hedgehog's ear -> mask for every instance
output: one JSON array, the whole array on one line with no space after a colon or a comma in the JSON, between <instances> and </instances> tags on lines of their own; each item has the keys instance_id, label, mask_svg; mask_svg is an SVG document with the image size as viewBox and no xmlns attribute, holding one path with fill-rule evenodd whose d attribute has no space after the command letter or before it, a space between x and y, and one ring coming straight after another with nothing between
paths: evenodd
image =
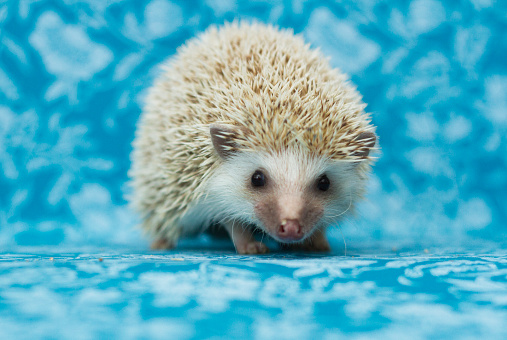
<instances>
[{"instance_id":1,"label":"hedgehog's ear","mask_svg":"<svg viewBox=\"0 0 507 340\"><path fill-rule=\"evenodd\" d=\"M368 132L363 132L358 135L358 136L353 140L359 144L359 145L358 149L351 154L352 156L364 159L369 155L371 149L375 146L376 142L376 136L373 132L367 131Z\"/></svg>"},{"instance_id":2,"label":"hedgehog's ear","mask_svg":"<svg viewBox=\"0 0 507 340\"><path fill-rule=\"evenodd\" d=\"M215 150L221 158L226 159L232 155L237 152L237 144L236 140L238 137L238 133L237 128L232 126L215 124L210 124L210 131L211 139Z\"/></svg>"}]
</instances>

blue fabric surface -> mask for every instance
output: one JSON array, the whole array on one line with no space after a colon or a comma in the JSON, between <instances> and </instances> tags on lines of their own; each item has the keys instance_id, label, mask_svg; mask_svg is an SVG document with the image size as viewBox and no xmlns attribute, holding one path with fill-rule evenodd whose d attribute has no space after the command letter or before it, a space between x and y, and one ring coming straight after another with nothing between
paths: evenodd
<instances>
[{"instance_id":1,"label":"blue fabric surface","mask_svg":"<svg viewBox=\"0 0 507 340\"><path fill-rule=\"evenodd\" d=\"M340 256L307 256L292 254L278 254L254 258L234 255L229 251L206 252L189 250L181 253L160 254L76 253L32 255L20 254L0 254L0 314L2 339L44 338L95 339L117 338L126 339L177 339L222 337L248 339L425 339L453 339L464 338L505 339L507 314L507 257L503 254L423 254Z\"/></svg>"},{"instance_id":2,"label":"blue fabric surface","mask_svg":"<svg viewBox=\"0 0 507 340\"><path fill-rule=\"evenodd\" d=\"M181 338L224 334L257 338L360 338L364 336L427 338L471 337L506 338L507 160L507 2L490 0L340 1L226 1L125 1L23 0L0 2L0 250L0 337L5 338L106 338L112 336L127 338ZM158 65L176 52L177 47L209 26L236 19L257 20L293 29L331 58L331 63L349 74L365 98L383 148L370 180L368 199L359 206L359 214L329 232L335 255L320 257L278 253L260 258L233 256L230 247L204 237L169 254L146 254L147 242L135 227L139 218L127 208L125 199L130 147L146 91L160 71ZM395 256L397 250L419 255ZM481 256L479 249L497 249ZM75 253L85 246L89 255Z\"/></svg>"}]
</instances>

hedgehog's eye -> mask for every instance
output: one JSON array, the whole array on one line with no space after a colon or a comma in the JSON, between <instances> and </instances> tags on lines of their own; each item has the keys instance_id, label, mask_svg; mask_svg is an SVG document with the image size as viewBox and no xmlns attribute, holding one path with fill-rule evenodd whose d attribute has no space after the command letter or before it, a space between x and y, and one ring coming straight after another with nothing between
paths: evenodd
<instances>
[{"instance_id":1,"label":"hedgehog's eye","mask_svg":"<svg viewBox=\"0 0 507 340\"><path fill-rule=\"evenodd\" d=\"M317 188L321 191L326 191L329 189L330 185L330 181L326 175L325 174L321 176L320 176L317 182Z\"/></svg>"},{"instance_id":2,"label":"hedgehog's eye","mask_svg":"<svg viewBox=\"0 0 507 340\"><path fill-rule=\"evenodd\" d=\"M264 186L266 182L265 175L260 170L256 170L252 176L251 181L253 187L260 187Z\"/></svg>"}]
</instances>

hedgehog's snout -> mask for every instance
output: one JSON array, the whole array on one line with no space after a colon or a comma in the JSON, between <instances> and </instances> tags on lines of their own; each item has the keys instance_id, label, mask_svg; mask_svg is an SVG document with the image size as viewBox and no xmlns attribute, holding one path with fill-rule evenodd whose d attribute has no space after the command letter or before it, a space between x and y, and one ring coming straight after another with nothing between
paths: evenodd
<instances>
[{"instance_id":1,"label":"hedgehog's snout","mask_svg":"<svg viewBox=\"0 0 507 340\"><path fill-rule=\"evenodd\" d=\"M284 241L289 241L289 242L302 240L304 234L302 231L302 227L297 219L288 219L290 220L283 219L278 229L277 234L278 238Z\"/></svg>"},{"instance_id":2,"label":"hedgehog's snout","mask_svg":"<svg viewBox=\"0 0 507 340\"><path fill-rule=\"evenodd\" d=\"M300 242L313 232L315 226L322 216L322 209L316 205L314 201L309 200L303 195L283 194L263 199L255 205L255 214L262 224L264 230L279 242L287 243Z\"/></svg>"}]
</instances>

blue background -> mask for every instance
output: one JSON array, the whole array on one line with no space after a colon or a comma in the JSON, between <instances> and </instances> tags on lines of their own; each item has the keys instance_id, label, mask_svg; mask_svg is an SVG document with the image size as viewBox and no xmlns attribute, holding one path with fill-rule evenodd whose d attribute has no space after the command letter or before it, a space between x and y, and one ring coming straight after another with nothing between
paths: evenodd
<instances>
[{"instance_id":1,"label":"blue background","mask_svg":"<svg viewBox=\"0 0 507 340\"><path fill-rule=\"evenodd\" d=\"M0 296L4 302L0 315L8 335L21 335L24 322L37 322L25 335L71 337L76 326L84 338L115 335L136 338L161 336L172 332L182 337L203 336L205 327L218 326L221 319L236 320L228 335L269 338L282 334L306 337L371 334L393 336L418 329L418 337L456 335L457 328L469 335L505 336L507 289L504 251L490 252L507 247L507 2L490 0L450 1L422 0L408 1L175 1L76 1L72 0L32 1L5 1L0 4L0 229L1 267ZM337 256L310 258L279 254L257 260L233 255L230 244L219 244L202 236L198 243L182 244L182 254L152 255L146 252L148 242L136 228L138 217L126 206L130 146L147 89L160 72L158 64L175 53L177 47L209 26L236 19L257 20L292 29L329 56L332 64L348 73L364 97L378 130L382 152L371 176L368 199L360 205L359 214L329 232ZM202 249L226 247L225 256ZM359 260L344 255L344 241ZM116 331L127 322L130 326L121 335ZM175 294L184 294L180 300L166 300ZM247 287L246 292L233 290L239 285ZM87 256L75 251L91 248ZM59 320L65 320L70 326L63 329ZM456 255L464 249L478 252ZM97 323L92 314L109 324Z\"/></svg>"},{"instance_id":2,"label":"blue background","mask_svg":"<svg viewBox=\"0 0 507 340\"><path fill-rule=\"evenodd\" d=\"M139 245L140 235L135 229L136 216L129 211L124 200L131 143L146 91L160 71L158 64L176 52L177 47L209 26L238 18L267 22L294 29L331 58L331 63L349 74L363 96L378 128L382 151L370 183L368 201L361 206L359 217L350 219L342 228L348 243L387 244L394 246L466 245L491 241L504 243L507 229L507 150L505 141L507 128L507 19L507 4L502 1L445 1L421 0L412 2L252 1L64 1L10 1L1 6L0 103L0 226L0 245L7 247L18 245ZM334 231L331 236L342 238Z\"/></svg>"}]
</instances>

